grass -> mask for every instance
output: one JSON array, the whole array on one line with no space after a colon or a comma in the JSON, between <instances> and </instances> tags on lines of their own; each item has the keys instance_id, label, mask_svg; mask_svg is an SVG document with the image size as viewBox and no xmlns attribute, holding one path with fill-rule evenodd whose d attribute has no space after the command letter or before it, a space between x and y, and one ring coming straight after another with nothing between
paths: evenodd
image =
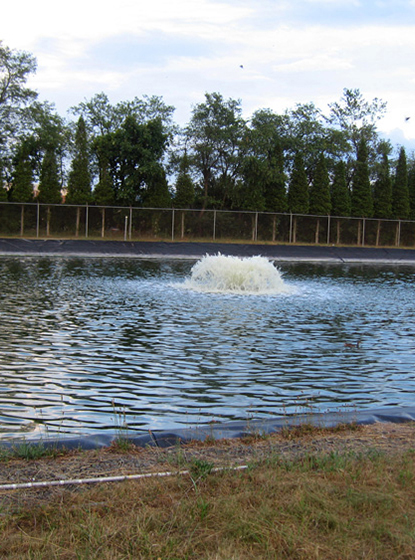
<instances>
[{"instance_id":1,"label":"grass","mask_svg":"<svg viewBox=\"0 0 415 560\"><path fill-rule=\"evenodd\" d=\"M212 472L212 465L206 461L194 459L187 464L189 475L125 482L115 485L99 485L62 491L45 505L11 511L0 507L0 557L12 559L97 559L101 560L126 559L176 560L181 559L232 560L265 559L322 559L333 560L360 559L415 559L415 453L407 452L392 456L369 451L363 454L343 453L309 454L294 460L288 460L281 455L271 454L264 459L250 464L248 470Z\"/></svg>"}]
</instances>

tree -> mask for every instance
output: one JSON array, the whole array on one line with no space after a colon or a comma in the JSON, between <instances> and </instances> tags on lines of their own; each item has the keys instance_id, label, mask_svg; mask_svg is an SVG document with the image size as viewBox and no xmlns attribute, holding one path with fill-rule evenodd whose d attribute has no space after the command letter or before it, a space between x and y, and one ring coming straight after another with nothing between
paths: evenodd
<instances>
[{"instance_id":1,"label":"tree","mask_svg":"<svg viewBox=\"0 0 415 560\"><path fill-rule=\"evenodd\" d=\"M392 190L392 212L394 217L398 219L408 219L410 212L408 181L408 176L406 154L405 149L401 146Z\"/></svg>"},{"instance_id":2,"label":"tree","mask_svg":"<svg viewBox=\"0 0 415 560\"><path fill-rule=\"evenodd\" d=\"M355 165L352 183L352 190L351 205L352 215L361 218L371 217L373 214L373 200L372 196L368 165L367 161L368 155L366 142L363 136L358 147L357 158ZM357 245L364 244L364 239L362 229L362 221L359 220L358 224Z\"/></svg>"},{"instance_id":3,"label":"tree","mask_svg":"<svg viewBox=\"0 0 415 560\"><path fill-rule=\"evenodd\" d=\"M242 166L244 151L244 139L247 134L246 124L241 115L242 111L240 100L225 99L218 93L205 93L205 102L197 105L193 108L191 119L184 132L190 164L200 178L202 189L202 206L204 210L207 206L228 207L232 204L232 193Z\"/></svg>"},{"instance_id":4,"label":"tree","mask_svg":"<svg viewBox=\"0 0 415 560\"><path fill-rule=\"evenodd\" d=\"M190 208L193 206L195 198L195 189L194 184L188 170L189 165L187 156L185 153L180 163L179 171L176 182L175 196L173 202L175 208ZM184 239L185 227L185 212L181 212L181 238Z\"/></svg>"},{"instance_id":5,"label":"tree","mask_svg":"<svg viewBox=\"0 0 415 560\"><path fill-rule=\"evenodd\" d=\"M254 156L250 156L245 159L242 174L242 181L240 185L239 199L238 206L244 210L253 212L264 211L265 207L264 186L267 173L266 163L258 159ZM252 214L252 225L251 229L252 235L252 240L255 241L257 236L256 219L256 215Z\"/></svg>"},{"instance_id":6,"label":"tree","mask_svg":"<svg viewBox=\"0 0 415 560\"><path fill-rule=\"evenodd\" d=\"M351 200L352 206L351 208L353 216L360 217L371 217L373 213L373 203L367 157L368 159L367 145L365 139L362 137L358 147L357 158L355 165L352 186L352 196Z\"/></svg>"},{"instance_id":7,"label":"tree","mask_svg":"<svg viewBox=\"0 0 415 560\"><path fill-rule=\"evenodd\" d=\"M288 194L288 206L291 213L296 214L307 214L309 210L309 199L308 182L306 172L305 173L303 158L301 152L297 152L294 159L294 162L289 183ZM293 228L293 234L292 241L296 243L297 219L294 215Z\"/></svg>"},{"instance_id":8,"label":"tree","mask_svg":"<svg viewBox=\"0 0 415 560\"><path fill-rule=\"evenodd\" d=\"M128 205L147 204L149 200L149 195L148 191L165 182L165 174L162 164L163 157L166 150L168 139L163 129L163 124L159 118L142 124L133 116L128 116L120 128L114 132L103 136L96 140L95 145L99 140L99 158L108 161L109 170L115 191L116 201L122 204ZM164 193L163 197L167 200L167 193L169 197L168 189ZM155 197L154 193L150 196Z\"/></svg>"},{"instance_id":9,"label":"tree","mask_svg":"<svg viewBox=\"0 0 415 560\"><path fill-rule=\"evenodd\" d=\"M0 41L0 166L5 165L10 162L12 155L12 149L17 139L22 137L23 132L25 131L27 120L27 107L38 97L36 92L26 87L27 78L36 71L36 59L29 53L22 51L12 50L6 46Z\"/></svg>"},{"instance_id":10,"label":"tree","mask_svg":"<svg viewBox=\"0 0 415 560\"><path fill-rule=\"evenodd\" d=\"M93 191L93 202L98 205L102 207L100 208L101 218L101 237L105 237L105 218L106 212L105 206L108 206L114 203L115 199L115 195L110 175L108 169L107 165L103 162L100 172L100 179L98 183L95 187Z\"/></svg>"},{"instance_id":11,"label":"tree","mask_svg":"<svg viewBox=\"0 0 415 560\"><path fill-rule=\"evenodd\" d=\"M334 168L334 174L331 193L332 215L337 217L350 216L351 212L351 202L349 190L347 186L346 175L346 167L344 161L339 161ZM336 223L337 238L335 243L340 244L341 230L341 220L337 218Z\"/></svg>"},{"instance_id":12,"label":"tree","mask_svg":"<svg viewBox=\"0 0 415 560\"><path fill-rule=\"evenodd\" d=\"M55 152L51 147L46 152L42 162L39 186L38 201L42 203L53 204L58 204L62 202L61 186L59 178L57 160ZM46 228L46 235L49 236L50 232L50 228L51 212L49 204L47 207Z\"/></svg>"},{"instance_id":13,"label":"tree","mask_svg":"<svg viewBox=\"0 0 415 560\"><path fill-rule=\"evenodd\" d=\"M387 103L375 97L371 102L365 100L359 89L352 89L344 88L341 101L329 104L330 114L327 121L342 132L345 141L349 146L345 151L347 164L348 168L352 168L352 160L355 153L356 155L363 136L366 140L369 160L375 159L378 140L378 136L376 128L377 121L383 117L386 111Z\"/></svg>"},{"instance_id":14,"label":"tree","mask_svg":"<svg viewBox=\"0 0 415 560\"><path fill-rule=\"evenodd\" d=\"M408 186L410 205L410 215L411 219L415 219L415 163L413 160L408 170Z\"/></svg>"},{"instance_id":15,"label":"tree","mask_svg":"<svg viewBox=\"0 0 415 560\"><path fill-rule=\"evenodd\" d=\"M12 202L28 203L33 202L33 172L32 163L30 157L30 144L23 142L19 147L14 160L14 169L10 194L10 198ZM24 232L24 204L21 205L21 214L20 227L21 225L20 235L23 236Z\"/></svg>"},{"instance_id":16,"label":"tree","mask_svg":"<svg viewBox=\"0 0 415 560\"><path fill-rule=\"evenodd\" d=\"M313 180L311 185L309 199L310 199L309 210L310 213L318 216L323 215L330 215L331 209L330 182L325 159L323 154L321 154L315 169ZM317 218L315 236L315 241L318 245L319 241L320 218Z\"/></svg>"},{"instance_id":17,"label":"tree","mask_svg":"<svg viewBox=\"0 0 415 560\"><path fill-rule=\"evenodd\" d=\"M68 179L68 187L66 201L69 204L82 205L90 202L91 194L91 176L89 168L89 155L87 135L84 118L80 117L77 124L74 147L74 154ZM78 205L76 215L76 238L79 234L80 218L80 208Z\"/></svg>"},{"instance_id":18,"label":"tree","mask_svg":"<svg viewBox=\"0 0 415 560\"><path fill-rule=\"evenodd\" d=\"M381 227L381 219L389 219L392 215L392 184L390 175L390 171L388 155L388 150L384 149L381 154L381 162L378 168L377 176L374 187L374 216L378 218L376 240L376 246L379 246Z\"/></svg>"}]
</instances>

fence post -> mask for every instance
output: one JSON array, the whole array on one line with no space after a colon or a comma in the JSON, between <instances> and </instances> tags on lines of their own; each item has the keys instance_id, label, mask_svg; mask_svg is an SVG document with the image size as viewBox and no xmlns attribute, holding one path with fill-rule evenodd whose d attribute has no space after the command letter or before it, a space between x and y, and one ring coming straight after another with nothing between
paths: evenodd
<instances>
[{"instance_id":1,"label":"fence post","mask_svg":"<svg viewBox=\"0 0 415 560\"><path fill-rule=\"evenodd\" d=\"M174 240L174 225L175 211L173 207L172 209L172 227L171 238L173 242Z\"/></svg>"},{"instance_id":2,"label":"fence post","mask_svg":"<svg viewBox=\"0 0 415 560\"><path fill-rule=\"evenodd\" d=\"M366 221L364 217L363 216L362 223L362 240L361 245L364 246L365 244L365 229Z\"/></svg>"},{"instance_id":3,"label":"fence post","mask_svg":"<svg viewBox=\"0 0 415 560\"><path fill-rule=\"evenodd\" d=\"M39 206L40 206L38 201L37 204L37 213L36 230L36 237L39 238L39 233L40 217L39 213L40 211Z\"/></svg>"},{"instance_id":4,"label":"fence post","mask_svg":"<svg viewBox=\"0 0 415 560\"><path fill-rule=\"evenodd\" d=\"M331 217L332 216L328 215L327 228L327 245L331 244L330 243L330 233L331 221Z\"/></svg>"},{"instance_id":5,"label":"fence post","mask_svg":"<svg viewBox=\"0 0 415 560\"><path fill-rule=\"evenodd\" d=\"M255 241L259 240L258 239L258 212L256 212L255 217Z\"/></svg>"},{"instance_id":6,"label":"fence post","mask_svg":"<svg viewBox=\"0 0 415 560\"><path fill-rule=\"evenodd\" d=\"M85 209L86 210L85 217L85 237L88 238L88 228L89 210L88 204L87 202Z\"/></svg>"},{"instance_id":7,"label":"fence post","mask_svg":"<svg viewBox=\"0 0 415 560\"><path fill-rule=\"evenodd\" d=\"M129 239L131 242L132 236L132 206L130 206L129 221Z\"/></svg>"},{"instance_id":8,"label":"fence post","mask_svg":"<svg viewBox=\"0 0 415 560\"><path fill-rule=\"evenodd\" d=\"M216 236L216 208L214 211L213 232L213 239L215 242Z\"/></svg>"},{"instance_id":9,"label":"fence post","mask_svg":"<svg viewBox=\"0 0 415 560\"><path fill-rule=\"evenodd\" d=\"M290 213L290 217L289 234L289 242L291 245L292 241L292 228L293 216L291 211Z\"/></svg>"},{"instance_id":10,"label":"fence post","mask_svg":"<svg viewBox=\"0 0 415 560\"><path fill-rule=\"evenodd\" d=\"M124 233L124 241L127 241L128 222L128 215L125 215Z\"/></svg>"}]
</instances>

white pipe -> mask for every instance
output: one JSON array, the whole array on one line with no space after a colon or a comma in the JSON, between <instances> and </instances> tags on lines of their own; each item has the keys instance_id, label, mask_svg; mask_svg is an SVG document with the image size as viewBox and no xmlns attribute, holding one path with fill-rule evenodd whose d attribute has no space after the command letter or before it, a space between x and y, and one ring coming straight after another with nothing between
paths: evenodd
<instances>
[{"instance_id":1,"label":"white pipe","mask_svg":"<svg viewBox=\"0 0 415 560\"><path fill-rule=\"evenodd\" d=\"M52 486L56 486L77 485L95 483L119 482L127 480L133 480L156 477L166 477L178 475L187 475L191 473L188 469L184 471L174 472L169 471L158 473L149 473L130 475L126 475L107 477L93 478L60 480L5 484L0 485L0 491L36 488L42 488ZM220 472L226 470L243 470L249 467L246 465L233 467L220 467L214 468L209 472Z\"/></svg>"}]
</instances>

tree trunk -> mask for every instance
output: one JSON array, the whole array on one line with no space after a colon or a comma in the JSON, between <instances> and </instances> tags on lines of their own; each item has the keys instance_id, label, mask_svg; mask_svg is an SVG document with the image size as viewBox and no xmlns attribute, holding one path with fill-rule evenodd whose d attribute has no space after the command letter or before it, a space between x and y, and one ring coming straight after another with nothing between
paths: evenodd
<instances>
[{"instance_id":1,"label":"tree trunk","mask_svg":"<svg viewBox=\"0 0 415 560\"><path fill-rule=\"evenodd\" d=\"M295 215L293 218L293 224L292 239L292 243L296 243L297 224L297 218Z\"/></svg>"},{"instance_id":2,"label":"tree trunk","mask_svg":"<svg viewBox=\"0 0 415 560\"><path fill-rule=\"evenodd\" d=\"M50 228L51 210L49 206L48 205L46 212L46 236L49 237L50 233Z\"/></svg>"},{"instance_id":3,"label":"tree trunk","mask_svg":"<svg viewBox=\"0 0 415 560\"><path fill-rule=\"evenodd\" d=\"M80 207L77 207L76 216L76 229L75 236L77 237L79 236L80 222L80 211L81 211Z\"/></svg>"},{"instance_id":4,"label":"tree trunk","mask_svg":"<svg viewBox=\"0 0 415 560\"><path fill-rule=\"evenodd\" d=\"M379 245L380 239L381 226L381 222L379 219L377 223L376 240L376 247L380 246Z\"/></svg>"},{"instance_id":5,"label":"tree trunk","mask_svg":"<svg viewBox=\"0 0 415 560\"><path fill-rule=\"evenodd\" d=\"M272 222L272 242L275 242L276 238L276 217L274 214Z\"/></svg>"},{"instance_id":6,"label":"tree trunk","mask_svg":"<svg viewBox=\"0 0 415 560\"><path fill-rule=\"evenodd\" d=\"M320 225L320 221L318 218L316 223L315 238L315 244L319 245L319 235Z\"/></svg>"},{"instance_id":7,"label":"tree trunk","mask_svg":"<svg viewBox=\"0 0 415 560\"><path fill-rule=\"evenodd\" d=\"M181 239L185 238L184 237L185 225L185 214L183 211L181 214Z\"/></svg>"},{"instance_id":8,"label":"tree trunk","mask_svg":"<svg viewBox=\"0 0 415 560\"><path fill-rule=\"evenodd\" d=\"M357 245L360 246L361 244L362 226L362 221L360 220L358 220L357 238Z\"/></svg>"},{"instance_id":9,"label":"tree trunk","mask_svg":"<svg viewBox=\"0 0 415 560\"><path fill-rule=\"evenodd\" d=\"M398 221L396 225L395 240L395 246L399 246L400 244L400 221Z\"/></svg>"},{"instance_id":10,"label":"tree trunk","mask_svg":"<svg viewBox=\"0 0 415 560\"><path fill-rule=\"evenodd\" d=\"M101 237L104 238L105 236L105 208L101 208Z\"/></svg>"},{"instance_id":11,"label":"tree trunk","mask_svg":"<svg viewBox=\"0 0 415 560\"><path fill-rule=\"evenodd\" d=\"M21 209L20 232L21 237L23 237L24 233L24 207L22 204Z\"/></svg>"},{"instance_id":12,"label":"tree trunk","mask_svg":"<svg viewBox=\"0 0 415 560\"><path fill-rule=\"evenodd\" d=\"M336 244L338 245L340 244L341 232L341 225L340 220L337 220L336 226Z\"/></svg>"}]
</instances>

